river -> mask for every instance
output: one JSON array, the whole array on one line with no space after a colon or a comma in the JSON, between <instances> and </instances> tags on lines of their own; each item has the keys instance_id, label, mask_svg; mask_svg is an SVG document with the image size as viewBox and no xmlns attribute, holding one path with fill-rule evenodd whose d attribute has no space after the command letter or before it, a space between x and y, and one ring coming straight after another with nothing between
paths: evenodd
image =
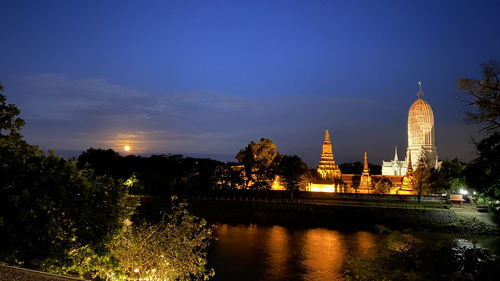
<instances>
[{"instance_id":1,"label":"river","mask_svg":"<svg viewBox=\"0 0 500 281\"><path fill-rule=\"evenodd\" d=\"M400 246L387 234L377 234L363 231L353 232L343 232L320 228L300 229L278 226L217 224L215 235L217 239L209 249L208 258L210 267L214 268L216 273L214 280L343 280L343 265L346 257L363 258L376 258L383 249ZM444 234L424 233L410 235L422 243L441 241L450 245L488 249L498 257L500 253L500 236L486 236L466 237Z\"/></svg>"}]
</instances>

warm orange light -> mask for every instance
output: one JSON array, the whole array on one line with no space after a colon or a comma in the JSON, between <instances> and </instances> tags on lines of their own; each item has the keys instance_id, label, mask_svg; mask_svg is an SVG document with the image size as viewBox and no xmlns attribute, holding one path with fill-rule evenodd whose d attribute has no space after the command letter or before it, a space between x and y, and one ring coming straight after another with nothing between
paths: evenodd
<instances>
[{"instance_id":1,"label":"warm orange light","mask_svg":"<svg viewBox=\"0 0 500 281\"><path fill-rule=\"evenodd\" d=\"M131 147L129 145L125 145L124 148L124 150L128 152L129 150L130 152Z\"/></svg>"},{"instance_id":2,"label":"warm orange light","mask_svg":"<svg viewBox=\"0 0 500 281\"><path fill-rule=\"evenodd\" d=\"M309 187L309 191L314 192L335 192L335 188L333 184L319 184L311 183Z\"/></svg>"}]
</instances>

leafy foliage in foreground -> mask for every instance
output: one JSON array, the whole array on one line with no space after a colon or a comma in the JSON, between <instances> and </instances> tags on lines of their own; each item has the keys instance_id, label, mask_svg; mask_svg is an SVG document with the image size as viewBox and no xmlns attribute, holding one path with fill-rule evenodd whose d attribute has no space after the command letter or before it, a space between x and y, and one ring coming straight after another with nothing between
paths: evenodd
<instances>
[{"instance_id":1,"label":"leafy foliage in foreground","mask_svg":"<svg viewBox=\"0 0 500 281\"><path fill-rule=\"evenodd\" d=\"M82 253L92 254L89 257L104 258L108 253L105 245L121 229L124 219L130 215L134 203L127 198L127 188L122 184L109 177L97 176L90 170L78 170L75 161L65 161L52 152L47 156L35 146L30 145L20 139L0 139L0 161L3 165L0 169L1 188L0 193L0 216L2 220L0 227L0 259L8 263L30 268L37 268L61 273L82 274L90 268L91 261L87 260L88 255L81 257Z\"/></svg>"},{"instance_id":2,"label":"leafy foliage in foreground","mask_svg":"<svg viewBox=\"0 0 500 281\"><path fill-rule=\"evenodd\" d=\"M133 260L139 252L147 260L156 261L151 257L159 257L158 252L168 259L169 267L165 268L155 267L157 276L162 276L178 280L186 280L192 277L206 279L214 273L205 269L206 261L205 249L208 245L213 229L206 226L206 222L190 215L183 204L176 205L168 221L164 221L157 225L140 225L122 233L124 225L137 205L137 201L128 197L128 186L134 186L134 179L127 185L107 175L96 175L93 170L85 168L78 169L76 161L65 161L52 152L47 156L37 147L27 143L19 132L25 121L16 116L21 112L15 105L6 105L6 97L0 94L0 262L35 269L67 275L94 277L98 276L106 279L126 279L134 276L129 273L130 268L141 268L140 274L148 265L128 263L127 255L133 254ZM141 243L147 243L148 247Z\"/></svg>"},{"instance_id":3,"label":"leafy foliage in foreground","mask_svg":"<svg viewBox=\"0 0 500 281\"><path fill-rule=\"evenodd\" d=\"M15 105L5 105L6 97L0 94L0 164L0 261L25 267L80 275L91 270L91 265L97 257L103 262L112 260L108 256L109 252L105 246L120 230L124 219L130 215L131 211L127 197L127 188L122 184L109 177L97 176L90 170L78 170L75 161L66 161L51 152L47 157L37 146L28 144L19 132L25 121L16 116L21 112Z\"/></svg>"},{"instance_id":4,"label":"leafy foliage in foreground","mask_svg":"<svg viewBox=\"0 0 500 281\"><path fill-rule=\"evenodd\" d=\"M126 227L122 235L113 241L110 245L111 252L117 259L126 278L131 278L145 280L176 280L207 279L214 274L214 270L207 270L206 250L212 238L213 228L206 225L206 221L190 214L186 209L187 203L179 203L173 202L172 211L166 218L154 224L144 222L140 224Z\"/></svg>"}]
</instances>

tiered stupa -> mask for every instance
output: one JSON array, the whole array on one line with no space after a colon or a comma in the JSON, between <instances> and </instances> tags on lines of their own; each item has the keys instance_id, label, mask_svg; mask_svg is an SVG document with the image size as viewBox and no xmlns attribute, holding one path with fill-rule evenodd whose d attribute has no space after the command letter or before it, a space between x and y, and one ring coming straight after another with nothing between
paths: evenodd
<instances>
[{"instance_id":1,"label":"tiered stupa","mask_svg":"<svg viewBox=\"0 0 500 281\"><path fill-rule=\"evenodd\" d=\"M367 154L365 151L364 158L364 166L363 171L361 175L359 187L357 188L356 192L363 193L373 193L374 186L373 184L373 180L369 172L369 168L367 158Z\"/></svg>"},{"instance_id":2,"label":"tiered stupa","mask_svg":"<svg viewBox=\"0 0 500 281\"><path fill-rule=\"evenodd\" d=\"M325 138L323 143L321 159L318 165L317 170L321 177L323 182L330 186L328 187L326 186L320 187L316 185L315 189L319 188L323 190L331 190L334 192L338 192L341 186L342 182L342 177L341 172L339 168L335 163L332 150L332 146L328 130L326 128L325 133Z\"/></svg>"},{"instance_id":3,"label":"tiered stupa","mask_svg":"<svg viewBox=\"0 0 500 281\"><path fill-rule=\"evenodd\" d=\"M412 167L411 152L409 149L408 154L408 166L406 170L406 173L402 180L402 186L397 192L398 195L409 195L414 194L414 188L415 180Z\"/></svg>"},{"instance_id":4,"label":"tiered stupa","mask_svg":"<svg viewBox=\"0 0 500 281\"><path fill-rule=\"evenodd\" d=\"M322 149L322 153L320 161L318 165L317 170L323 179L333 179L341 177L341 172L339 168L335 163L332 150L332 147L328 130L325 130L325 137Z\"/></svg>"}]
</instances>

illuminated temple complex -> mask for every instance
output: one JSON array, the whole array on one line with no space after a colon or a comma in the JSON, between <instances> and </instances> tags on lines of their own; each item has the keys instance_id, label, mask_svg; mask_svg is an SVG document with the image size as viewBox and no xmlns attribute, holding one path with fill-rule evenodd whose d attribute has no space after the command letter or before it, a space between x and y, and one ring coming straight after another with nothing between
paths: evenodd
<instances>
[{"instance_id":1,"label":"illuminated temple complex","mask_svg":"<svg viewBox=\"0 0 500 281\"><path fill-rule=\"evenodd\" d=\"M432 109L428 103L422 99L423 95L420 81L419 84L418 98L411 106L408 113L408 146L406 152L406 156L404 160L398 160L398 153L396 147L393 161L383 161L382 166L382 175L371 175L368 164L367 153L364 153L364 166L361 174L343 174L339 168L335 163L330 134L325 129L325 136L323 144L321 157L317 169L318 177L307 184L306 191L321 192L370 193L375 193L375 185L383 179L389 180L392 184L389 194L411 195L416 194L413 183L415 183L413 167L417 167L418 162L422 159L427 168L439 168L440 164L435 146L434 125L434 118Z\"/></svg>"},{"instance_id":2,"label":"illuminated temple complex","mask_svg":"<svg viewBox=\"0 0 500 281\"><path fill-rule=\"evenodd\" d=\"M413 194L413 177L411 165L407 170L411 173L408 175L401 176L389 175L385 176L379 175L371 175L368 164L367 153L364 153L364 159L363 170L361 174L342 174L340 168L335 164L330 136L328 130L326 130L322 153L317 170L319 178L309 183L306 188L306 191L319 192L331 192L354 193L375 193L375 183L384 178L389 179L392 183L393 187L390 193L399 194Z\"/></svg>"}]
</instances>

